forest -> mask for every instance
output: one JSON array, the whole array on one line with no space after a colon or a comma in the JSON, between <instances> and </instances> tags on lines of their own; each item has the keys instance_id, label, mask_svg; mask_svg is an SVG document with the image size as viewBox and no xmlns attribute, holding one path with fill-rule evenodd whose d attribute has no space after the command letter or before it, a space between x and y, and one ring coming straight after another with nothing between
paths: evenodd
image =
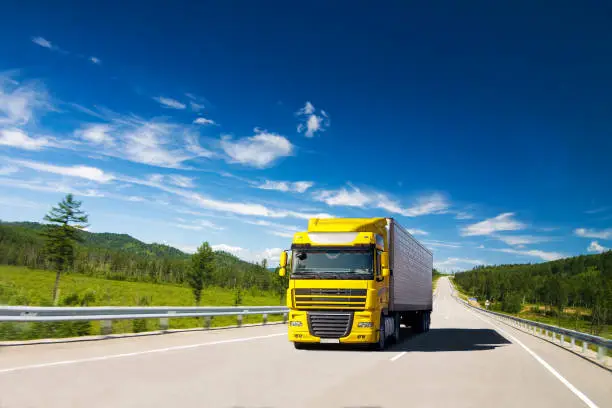
<instances>
[{"instance_id":1,"label":"forest","mask_svg":"<svg viewBox=\"0 0 612 408\"><path fill-rule=\"evenodd\" d=\"M70 272L95 277L124 281L177 284L181 285L185 284L189 272L191 256L175 248L160 244L146 244L126 234L96 233L81 231L83 241L76 244L74 262ZM213 272L210 281L211 285L223 288L247 288L251 291L274 292L282 296L286 283L268 268L265 262L261 264L251 263L241 260L233 255L222 251L215 251ZM0 222L0 264L6 265L23 266L36 269L53 269L44 253L44 239L41 235L44 224L29 222Z\"/></svg>"},{"instance_id":2,"label":"forest","mask_svg":"<svg viewBox=\"0 0 612 408\"><path fill-rule=\"evenodd\" d=\"M491 266L480 266L468 271L455 274L454 280L462 290L481 301L488 300L492 302L492 308L505 312L517 314L529 305L534 313L552 317L560 322L571 314L575 319L588 321L590 331L594 334L600 334L606 325L612 324L612 250L600 254L584 255L538 264L522 264Z\"/></svg>"}]
</instances>

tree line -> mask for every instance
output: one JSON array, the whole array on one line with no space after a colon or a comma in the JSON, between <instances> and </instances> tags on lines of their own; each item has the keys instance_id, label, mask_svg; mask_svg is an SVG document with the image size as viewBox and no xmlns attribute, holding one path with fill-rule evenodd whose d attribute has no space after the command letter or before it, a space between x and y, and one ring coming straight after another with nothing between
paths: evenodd
<instances>
[{"instance_id":1,"label":"tree line","mask_svg":"<svg viewBox=\"0 0 612 408\"><path fill-rule=\"evenodd\" d=\"M509 313L519 313L525 304L543 305L547 314L558 317L559 321L568 307L573 308L576 312L580 309L587 309L591 312L589 318L592 333L599 333L604 325L612 324L612 250L600 254L584 255L538 264L525 264L490 266L480 266L466 272L455 274L454 280L464 291L480 300L490 300L494 307Z\"/></svg>"},{"instance_id":2,"label":"tree line","mask_svg":"<svg viewBox=\"0 0 612 408\"><path fill-rule=\"evenodd\" d=\"M81 208L82 203L69 194L44 217L46 224L32 223L0 223L0 264L51 270L56 271L56 284L53 289L53 298L56 299L57 285L62 274L68 272L107 279L183 285L189 285L194 291L194 300L198 303L204 287L213 286L231 289L236 292L236 303L240 302L243 290L255 295L259 292L277 293L281 302L287 286L286 280L269 270L265 261L261 264L246 262L224 251L213 251L207 243L203 243L195 254L191 256L175 248L159 244L146 244L126 234L94 233L85 231L89 217Z\"/></svg>"}]
</instances>

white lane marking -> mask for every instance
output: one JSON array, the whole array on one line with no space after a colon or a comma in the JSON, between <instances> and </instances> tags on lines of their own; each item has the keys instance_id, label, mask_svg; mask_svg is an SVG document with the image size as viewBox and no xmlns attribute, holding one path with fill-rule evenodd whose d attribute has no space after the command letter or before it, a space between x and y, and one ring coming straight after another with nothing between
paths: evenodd
<instances>
[{"instance_id":1,"label":"white lane marking","mask_svg":"<svg viewBox=\"0 0 612 408\"><path fill-rule=\"evenodd\" d=\"M407 352L403 351L405 352L400 352L400 353L391 358L390 357L390 361L392 361L392 362L397 360L406 354Z\"/></svg>"},{"instance_id":2,"label":"white lane marking","mask_svg":"<svg viewBox=\"0 0 612 408\"><path fill-rule=\"evenodd\" d=\"M144 355L149 354L160 353L172 351L192 349L195 348L222 344L235 343L288 335L285 333L278 333L274 334L243 338L222 340L204 343L199 343L187 345L177 346L155 349L126 353L102 356L79 359L59 361L47 363L36 364L0 369L0 374L3 374L32 369L42 368L66 365L107 360Z\"/></svg>"},{"instance_id":3,"label":"white lane marking","mask_svg":"<svg viewBox=\"0 0 612 408\"><path fill-rule=\"evenodd\" d=\"M566 379L544 360L519 340L492 322L485 319L469 309L465 309L484 322L492 326L501 334L506 337L511 341L519 345L533 357L551 373L573 393L585 403L589 408L598 408L598 406Z\"/></svg>"}]
</instances>

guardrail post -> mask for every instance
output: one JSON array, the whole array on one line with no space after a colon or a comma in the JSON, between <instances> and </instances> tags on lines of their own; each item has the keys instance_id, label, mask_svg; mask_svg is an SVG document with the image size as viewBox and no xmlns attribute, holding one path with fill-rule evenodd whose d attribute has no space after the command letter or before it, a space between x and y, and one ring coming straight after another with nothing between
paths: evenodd
<instances>
[{"instance_id":1,"label":"guardrail post","mask_svg":"<svg viewBox=\"0 0 612 408\"><path fill-rule=\"evenodd\" d=\"M566 337L562 334L560 334L559 342L562 347L564 347L564 337Z\"/></svg>"},{"instance_id":2,"label":"guardrail post","mask_svg":"<svg viewBox=\"0 0 612 408\"><path fill-rule=\"evenodd\" d=\"M288 313L283 313L283 324L286 324L288 319Z\"/></svg>"},{"instance_id":3,"label":"guardrail post","mask_svg":"<svg viewBox=\"0 0 612 408\"><path fill-rule=\"evenodd\" d=\"M606 351L606 347L600 345L598 348L597 359L602 363L604 363Z\"/></svg>"},{"instance_id":4,"label":"guardrail post","mask_svg":"<svg viewBox=\"0 0 612 408\"><path fill-rule=\"evenodd\" d=\"M267 313L264 313L263 316L263 325L266 325L267 323L268 317Z\"/></svg>"},{"instance_id":5,"label":"guardrail post","mask_svg":"<svg viewBox=\"0 0 612 408\"><path fill-rule=\"evenodd\" d=\"M207 330L211 328L211 324L212 318L211 316L206 316L205 319L205 329L207 329Z\"/></svg>"},{"instance_id":6,"label":"guardrail post","mask_svg":"<svg viewBox=\"0 0 612 408\"><path fill-rule=\"evenodd\" d=\"M110 320L101 320L100 323L101 334L104 335L108 335L112 334L112 321Z\"/></svg>"},{"instance_id":7,"label":"guardrail post","mask_svg":"<svg viewBox=\"0 0 612 408\"><path fill-rule=\"evenodd\" d=\"M169 319L167 318L160 318L160 330L164 331L168 330L169 326Z\"/></svg>"},{"instance_id":8,"label":"guardrail post","mask_svg":"<svg viewBox=\"0 0 612 408\"><path fill-rule=\"evenodd\" d=\"M243 316L241 315L243 314L238 314L237 317L237 326L240 327L241 327L242 323Z\"/></svg>"},{"instance_id":9,"label":"guardrail post","mask_svg":"<svg viewBox=\"0 0 612 408\"><path fill-rule=\"evenodd\" d=\"M576 349L575 348L575 338L573 337L570 338L571 346L572 350Z\"/></svg>"},{"instance_id":10,"label":"guardrail post","mask_svg":"<svg viewBox=\"0 0 612 408\"><path fill-rule=\"evenodd\" d=\"M588 348L588 342L584 341L583 340L582 347L582 353L586 353Z\"/></svg>"}]
</instances>

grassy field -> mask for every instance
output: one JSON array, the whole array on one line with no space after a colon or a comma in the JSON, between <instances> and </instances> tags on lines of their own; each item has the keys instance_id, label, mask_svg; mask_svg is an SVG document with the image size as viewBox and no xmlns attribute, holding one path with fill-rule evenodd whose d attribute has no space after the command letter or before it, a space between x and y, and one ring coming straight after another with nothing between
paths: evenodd
<instances>
[{"instance_id":1,"label":"grassy field","mask_svg":"<svg viewBox=\"0 0 612 408\"><path fill-rule=\"evenodd\" d=\"M116 281L71 274L61 276L59 305L81 303L86 300L88 306L135 306L139 305L160 306L194 306L193 294L189 288L175 285ZM33 270L22 267L0 266L0 304L15 305L48 306L52 305L51 293L55 276L54 272L41 270ZM72 335L100 334L99 322L67 322L50 324L44 323L0 323L0 340L44 338ZM211 287L203 290L201 306L234 306L235 294L233 290ZM156 330L160 327L158 319L151 319L144 321L113 321L113 333L122 333L138 331ZM256 306L282 305L279 297L271 294L243 291L241 305ZM170 329L203 327L203 320L197 318L170 319ZM213 326L235 325L236 319L232 316L215 318L211 321ZM244 316L243 324L260 322L262 316ZM282 319L282 317L270 316L269 321Z\"/></svg>"}]
</instances>

